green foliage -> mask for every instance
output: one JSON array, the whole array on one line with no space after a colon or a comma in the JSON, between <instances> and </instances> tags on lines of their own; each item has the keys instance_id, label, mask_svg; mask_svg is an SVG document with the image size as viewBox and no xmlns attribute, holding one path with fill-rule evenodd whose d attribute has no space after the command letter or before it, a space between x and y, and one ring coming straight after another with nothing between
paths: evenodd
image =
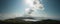
<instances>
[{"instance_id":1,"label":"green foliage","mask_svg":"<svg viewBox=\"0 0 60 24\"><path fill-rule=\"evenodd\" d=\"M50 19L46 20L42 20L41 23L42 24L60 24L60 21L55 20L51 20Z\"/></svg>"},{"instance_id":2,"label":"green foliage","mask_svg":"<svg viewBox=\"0 0 60 24\"><path fill-rule=\"evenodd\" d=\"M0 19L0 24L60 24L60 21L54 20L49 20L51 19L39 21L35 22L29 21L24 21L22 20L18 21L15 19L7 19L3 21L1 20Z\"/></svg>"}]
</instances>

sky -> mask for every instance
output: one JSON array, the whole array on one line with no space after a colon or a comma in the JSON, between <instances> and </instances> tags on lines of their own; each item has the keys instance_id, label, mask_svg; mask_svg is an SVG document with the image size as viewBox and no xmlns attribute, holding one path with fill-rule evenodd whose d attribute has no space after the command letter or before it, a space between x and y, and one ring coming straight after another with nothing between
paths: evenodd
<instances>
[{"instance_id":1,"label":"sky","mask_svg":"<svg viewBox=\"0 0 60 24\"><path fill-rule=\"evenodd\" d=\"M59 15L60 13L60 3L59 2L60 0L43 0L43 3L45 7L45 11L55 15Z\"/></svg>"},{"instance_id":2,"label":"sky","mask_svg":"<svg viewBox=\"0 0 60 24\"><path fill-rule=\"evenodd\" d=\"M25 14L25 9L30 7L28 6L30 5L25 4L25 0L0 0L0 19L10 18L19 17ZM59 19L60 15L60 2L59 4L60 0L42 0L40 1L44 6L44 12L49 16L47 18L55 19ZM39 12L41 11L36 11Z\"/></svg>"},{"instance_id":3,"label":"sky","mask_svg":"<svg viewBox=\"0 0 60 24\"><path fill-rule=\"evenodd\" d=\"M59 4L60 0L43 0L43 3L45 7L45 11L47 12L49 16L57 18L59 19L60 15L60 2ZM56 16L57 17L55 17L55 16Z\"/></svg>"}]
</instances>

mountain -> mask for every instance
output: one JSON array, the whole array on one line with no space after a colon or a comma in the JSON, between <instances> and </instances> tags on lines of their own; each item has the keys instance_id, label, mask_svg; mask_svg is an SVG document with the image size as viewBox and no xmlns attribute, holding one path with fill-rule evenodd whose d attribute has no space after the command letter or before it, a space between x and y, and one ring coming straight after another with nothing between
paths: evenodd
<instances>
[{"instance_id":1,"label":"mountain","mask_svg":"<svg viewBox=\"0 0 60 24\"><path fill-rule=\"evenodd\" d=\"M15 18L3 20L0 20L0 24L60 24L60 21L56 20L47 19L45 20L37 21L33 19L35 18L27 17L19 17ZM29 19L33 21L26 21L23 19Z\"/></svg>"}]
</instances>

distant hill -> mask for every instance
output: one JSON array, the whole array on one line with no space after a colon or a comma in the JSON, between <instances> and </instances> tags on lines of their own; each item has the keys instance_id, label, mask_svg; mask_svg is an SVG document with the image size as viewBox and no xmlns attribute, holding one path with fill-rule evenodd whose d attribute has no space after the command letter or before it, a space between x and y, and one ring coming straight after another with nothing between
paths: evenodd
<instances>
[{"instance_id":1,"label":"distant hill","mask_svg":"<svg viewBox=\"0 0 60 24\"><path fill-rule=\"evenodd\" d=\"M46 19L48 20L36 21L37 22L29 21L25 21L21 19L16 20L18 19L17 18L13 18L15 19L12 19L0 20L0 24L60 24L60 21L56 20Z\"/></svg>"}]
</instances>

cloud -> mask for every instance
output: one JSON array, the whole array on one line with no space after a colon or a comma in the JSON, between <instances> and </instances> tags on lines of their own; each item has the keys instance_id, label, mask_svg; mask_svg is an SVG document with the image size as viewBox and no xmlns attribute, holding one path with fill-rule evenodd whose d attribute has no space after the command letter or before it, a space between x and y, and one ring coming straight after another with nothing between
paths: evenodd
<instances>
[{"instance_id":1,"label":"cloud","mask_svg":"<svg viewBox=\"0 0 60 24\"><path fill-rule=\"evenodd\" d=\"M43 11L44 9L43 5L38 1L40 0L25 0L26 4L29 4L30 7L25 9L25 12L28 14L35 15L37 13L31 14L36 11L38 12L40 12L36 10L38 10ZM42 16L39 14L38 14L38 15ZM31 7L31 5L32 5L32 6ZM45 13L45 12L44 11L44 13Z\"/></svg>"}]
</instances>

